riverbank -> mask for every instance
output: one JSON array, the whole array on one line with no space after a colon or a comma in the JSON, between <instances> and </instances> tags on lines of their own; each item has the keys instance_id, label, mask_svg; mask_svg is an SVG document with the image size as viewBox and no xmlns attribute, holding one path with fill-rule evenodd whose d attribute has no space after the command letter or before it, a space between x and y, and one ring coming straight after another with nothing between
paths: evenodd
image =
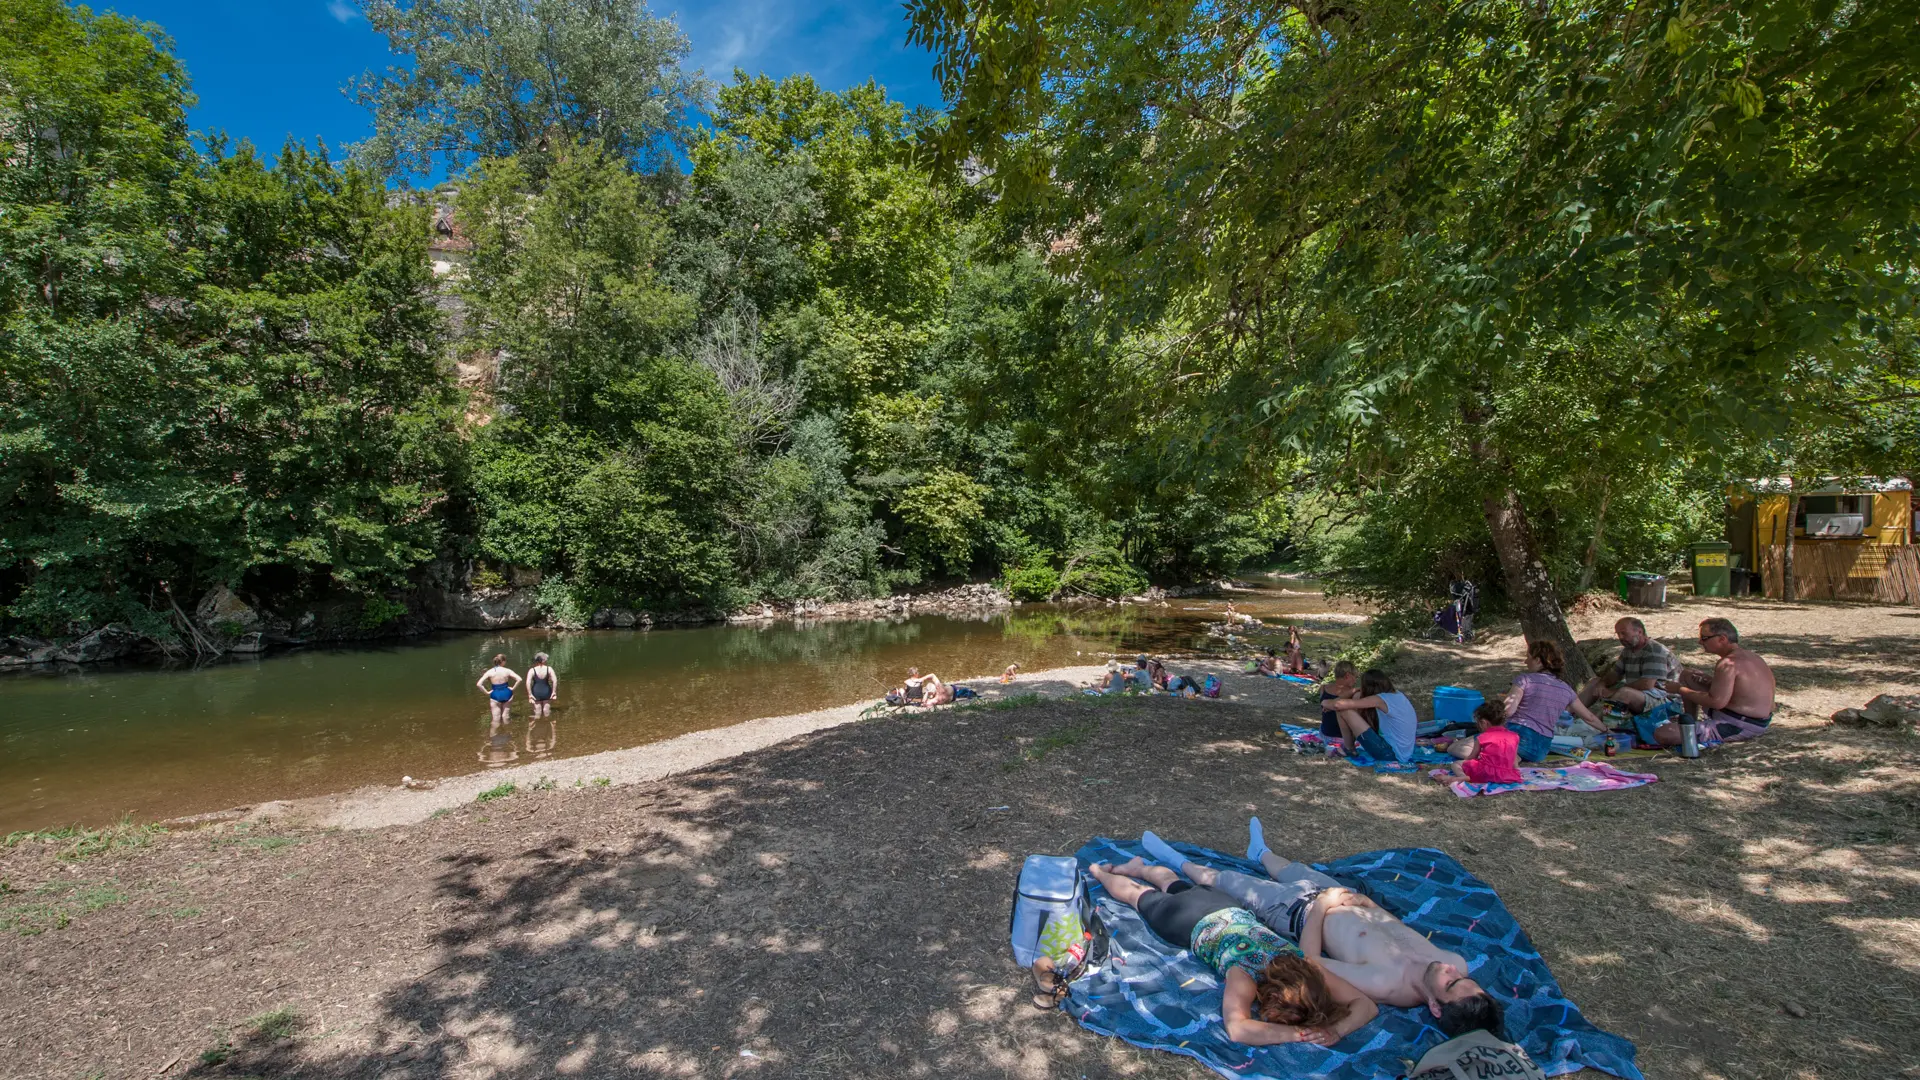
<instances>
[{"instance_id":1,"label":"riverbank","mask_svg":"<svg viewBox=\"0 0 1920 1080\"><path fill-rule=\"evenodd\" d=\"M875 699L801 713L751 720L721 728L693 732L650 744L443 778L422 778L419 785L368 786L348 792L236 808L222 813L194 815L184 823L239 820L318 828L372 828L415 823L473 801L487 791L598 787L643 783L769 747L796 737L858 721L881 704ZM972 701L930 710L901 710L902 714L946 717L963 724L968 710L1013 699L1060 698L1082 695L1084 687L1105 674L1105 664L1063 667L1020 675L1010 684L1001 684L996 674L954 680L975 689L980 696ZM1300 690L1281 681L1244 677L1240 663L1221 660L1182 660L1174 669L1200 677L1213 673L1222 677L1226 701L1268 707L1299 697Z\"/></svg>"},{"instance_id":2,"label":"riverbank","mask_svg":"<svg viewBox=\"0 0 1920 1080\"><path fill-rule=\"evenodd\" d=\"M1157 832L1229 850L1244 842L1245 815L1259 812L1286 853L1316 860L1383 846L1431 845L1449 851L1496 888L1588 1018L1637 1042L1647 1077L1882 1080L1920 1059L1920 823L1920 748L1912 737L1826 726L1818 705L1864 700L1868 672L1895 686L1916 622L1912 609L1688 604L1649 619L1672 641L1706 612L1730 612L1755 647L1779 659L1786 709L1767 738L1693 760L1655 760L1661 784L1598 796L1551 792L1462 801L1437 785L1292 753L1275 724L1312 717L1312 702L1276 681L1229 677L1230 692L1275 687L1271 700L1066 697L890 716L811 732L658 780L516 792L401 826L343 830L240 821L197 830L18 843L0 852L0 969L0 1075L27 1077L529 1078L556 1075L886 1078L909 1076L1201 1080L1198 1065L1088 1034L1062 1013L1033 1010L1004 943L1009 888L1026 853L1071 851L1090 836ZM1452 682L1491 680L1520 653L1517 637L1499 633L1447 664L1449 645L1409 643L1394 662L1396 677L1418 697L1428 673ZM1832 620L1835 632L1791 632Z\"/></svg>"}]
</instances>

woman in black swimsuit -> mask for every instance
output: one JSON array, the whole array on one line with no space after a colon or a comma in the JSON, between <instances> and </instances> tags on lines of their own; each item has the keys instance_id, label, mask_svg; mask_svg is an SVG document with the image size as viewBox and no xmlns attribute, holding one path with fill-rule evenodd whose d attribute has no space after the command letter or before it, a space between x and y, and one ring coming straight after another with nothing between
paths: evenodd
<instances>
[{"instance_id":1,"label":"woman in black swimsuit","mask_svg":"<svg viewBox=\"0 0 1920 1080\"><path fill-rule=\"evenodd\" d=\"M557 700L558 682L557 672L550 666L548 654L541 652L534 656L534 666L529 669L527 676L534 720L549 718L552 703Z\"/></svg>"}]
</instances>

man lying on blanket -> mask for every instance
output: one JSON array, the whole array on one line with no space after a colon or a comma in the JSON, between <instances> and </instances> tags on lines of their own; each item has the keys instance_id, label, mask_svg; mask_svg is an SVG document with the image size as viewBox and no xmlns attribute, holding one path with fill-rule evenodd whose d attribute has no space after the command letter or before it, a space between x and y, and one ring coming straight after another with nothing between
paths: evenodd
<instances>
[{"instance_id":1,"label":"man lying on blanket","mask_svg":"<svg viewBox=\"0 0 1920 1080\"><path fill-rule=\"evenodd\" d=\"M1271 876L1271 881L1232 871L1220 871L1190 861L1150 831L1142 835L1142 843L1150 855L1200 885L1218 889L1254 913L1261 923L1297 945L1304 956L1378 1003L1409 1008L1426 1007L1436 1019L1434 1025L1451 1038L1479 1029L1505 1040L1503 1007L1467 974L1467 959L1439 947L1365 896L1302 863L1284 861L1266 847L1258 818L1251 818L1248 858L1259 861Z\"/></svg>"}]
</instances>

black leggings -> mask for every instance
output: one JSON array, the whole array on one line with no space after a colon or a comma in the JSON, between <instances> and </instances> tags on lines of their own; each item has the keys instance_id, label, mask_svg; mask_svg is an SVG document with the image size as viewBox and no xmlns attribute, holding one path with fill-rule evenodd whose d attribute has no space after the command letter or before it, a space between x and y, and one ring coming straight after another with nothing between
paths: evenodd
<instances>
[{"instance_id":1,"label":"black leggings","mask_svg":"<svg viewBox=\"0 0 1920 1080\"><path fill-rule=\"evenodd\" d=\"M1136 907L1148 927L1164 940L1182 949L1189 948L1195 926L1205 917L1220 910L1242 906L1239 900L1219 889L1181 880L1172 883L1166 891L1150 890L1139 898Z\"/></svg>"}]
</instances>

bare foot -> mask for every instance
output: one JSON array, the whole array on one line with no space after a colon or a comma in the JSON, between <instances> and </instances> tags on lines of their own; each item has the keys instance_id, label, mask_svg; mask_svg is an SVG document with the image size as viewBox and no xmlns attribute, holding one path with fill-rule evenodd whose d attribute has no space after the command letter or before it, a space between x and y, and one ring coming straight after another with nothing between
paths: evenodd
<instances>
[{"instance_id":1,"label":"bare foot","mask_svg":"<svg viewBox=\"0 0 1920 1080\"><path fill-rule=\"evenodd\" d=\"M1116 874L1133 877L1139 877L1146 871L1147 865L1141 856L1135 856L1125 863L1117 866L1109 866L1109 871Z\"/></svg>"}]
</instances>

